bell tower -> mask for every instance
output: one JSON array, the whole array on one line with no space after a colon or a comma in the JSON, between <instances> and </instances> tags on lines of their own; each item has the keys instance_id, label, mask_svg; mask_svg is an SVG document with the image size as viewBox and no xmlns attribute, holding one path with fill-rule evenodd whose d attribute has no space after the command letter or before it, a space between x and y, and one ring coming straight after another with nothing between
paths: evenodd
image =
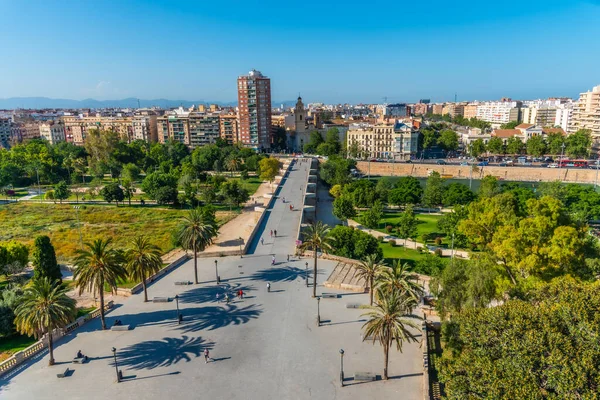
<instances>
[{"instance_id":1,"label":"bell tower","mask_svg":"<svg viewBox=\"0 0 600 400\"><path fill-rule=\"evenodd\" d=\"M296 139L295 142L296 149L301 151L303 147L308 141L308 137L306 128L306 124L307 112L302 101L302 99L299 95L294 111L295 123L295 135Z\"/></svg>"}]
</instances>

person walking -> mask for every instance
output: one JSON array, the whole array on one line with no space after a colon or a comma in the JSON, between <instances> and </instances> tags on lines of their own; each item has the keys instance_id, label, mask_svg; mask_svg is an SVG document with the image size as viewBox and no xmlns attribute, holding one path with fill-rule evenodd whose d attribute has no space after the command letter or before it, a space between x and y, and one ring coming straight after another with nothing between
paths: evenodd
<instances>
[{"instance_id":1,"label":"person walking","mask_svg":"<svg viewBox=\"0 0 600 400\"><path fill-rule=\"evenodd\" d=\"M267 292L271 292L270 291L271 286L269 282L268 281L266 285L267 289Z\"/></svg>"},{"instance_id":2,"label":"person walking","mask_svg":"<svg viewBox=\"0 0 600 400\"><path fill-rule=\"evenodd\" d=\"M287 258L287 262L291 261L290 260L290 256L288 253Z\"/></svg>"},{"instance_id":3,"label":"person walking","mask_svg":"<svg viewBox=\"0 0 600 400\"><path fill-rule=\"evenodd\" d=\"M277 230L274 230L274 236L277 237Z\"/></svg>"},{"instance_id":4,"label":"person walking","mask_svg":"<svg viewBox=\"0 0 600 400\"><path fill-rule=\"evenodd\" d=\"M261 245L264 245L264 238L261 238L260 243L261 241Z\"/></svg>"},{"instance_id":5,"label":"person walking","mask_svg":"<svg viewBox=\"0 0 600 400\"><path fill-rule=\"evenodd\" d=\"M241 288L240 291L240 297L243 301L244 292Z\"/></svg>"},{"instance_id":6,"label":"person walking","mask_svg":"<svg viewBox=\"0 0 600 400\"><path fill-rule=\"evenodd\" d=\"M207 347L204 351L205 363L209 363L208 362L210 358L209 353L209 351Z\"/></svg>"},{"instance_id":7,"label":"person walking","mask_svg":"<svg viewBox=\"0 0 600 400\"><path fill-rule=\"evenodd\" d=\"M273 254L272 259L272 265L275 265L275 257Z\"/></svg>"},{"instance_id":8,"label":"person walking","mask_svg":"<svg viewBox=\"0 0 600 400\"><path fill-rule=\"evenodd\" d=\"M230 298L229 293L228 295L226 292L225 297L226 304L229 304L230 300Z\"/></svg>"},{"instance_id":9,"label":"person walking","mask_svg":"<svg viewBox=\"0 0 600 400\"><path fill-rule=\"evenodd\" d=\"M221 300L220 298L220 294L218 292L216 295L216 299L219 304Z\"/></svg>"},{"instance_id":10,"label":"person walking","mask_svg":"<svg viewBox=\"0 0 600 400\"><path fill-rule=\"evenodd\" d=\"M270 233L271 239L273 236L273 230L271 230Z\"/></svg>"}]
</instances>

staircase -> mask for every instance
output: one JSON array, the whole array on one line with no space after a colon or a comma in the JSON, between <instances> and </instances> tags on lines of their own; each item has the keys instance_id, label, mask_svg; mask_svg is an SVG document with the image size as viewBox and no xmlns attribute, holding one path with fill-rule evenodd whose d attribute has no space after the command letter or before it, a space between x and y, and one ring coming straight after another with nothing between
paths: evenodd
<instances>
[{"instance_id":1,"label":"staircase","mask_svg":"<svg viewBox=\"0 0 600 400\"><path fill-rule=\"evenodd\" d=\"M324 283L324 286L329 288L345 290L363 293L367 291L367 285L364 279L358 277L355 270L354 264L342 262L340 260L328 278Z\"/></svg>"}]
</instances>

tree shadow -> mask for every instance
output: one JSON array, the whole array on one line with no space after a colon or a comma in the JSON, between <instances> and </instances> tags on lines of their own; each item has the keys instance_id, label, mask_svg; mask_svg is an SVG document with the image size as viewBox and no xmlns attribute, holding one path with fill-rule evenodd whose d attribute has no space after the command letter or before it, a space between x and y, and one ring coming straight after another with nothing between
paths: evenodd
<instances>
[{"instance_id":1,"label":"tree shadow","mask_svg":"<svg viewBox=\"0 0 600 400\"><path fill-rule=\"evenodd\" d=\"M306 273L305 269L301 269L296 267L284 266L286 267L279 267L260 270L256 272L249 276L249 279L253 281L276 282L290 282L295 280L298 278L304 278Z\"/></svg>"},{"instance_id":2,"label":"tree shadow","mask_svg":"<svg viewBox=\"0 0 600 400\"><path fill-rule=\"evenodd\" d=\"M214 306L204 307L198 310L199 312L194 315L185 315L184 323L177 326L183 333L194 332L201 330L213 330L232 325L237 325L244 324L253 319L258 318L262 311L257 305L251 305L244 307L240 307L230 304L223 307Z\"/></svg>"},{"instance_id":3,"label":"tree shadow","mask_svg":"<svg viewBox=\"0 0 600 400\"><path fill-rule=\"evenodd\" d=\"M246 285L239 283L229 284L231 283L225 283L218 286L202 287L198 287L179 294L179 302L184 304L197 303L206 303L210 302L214 303L218 303L216 295L219 294L220 302L224 302L224 297L225 293L229 293L230 295L235 297L237 291L241 289L246 293L256 290L254 286Z\"/></svg>"},{"instance_id":4,"label":"tree shadow","mask_svg":"<svg viewBox=\"0 0 600 400\"><path fill-rule=\"evenodd\" d=\"M180 338L175 338L167 337L160 340L147 341L138 343L117 351L117 362L119 366L127 367L134 370L145 369L151 369L159 367L166 367L182 361L190 362L192 358L199 357L206 348L211 349L214 347L214 343L205 341L202 337L189 338L185 335ZM114 360L110 363L114 368Z\"/></svg>"}]
</instances>

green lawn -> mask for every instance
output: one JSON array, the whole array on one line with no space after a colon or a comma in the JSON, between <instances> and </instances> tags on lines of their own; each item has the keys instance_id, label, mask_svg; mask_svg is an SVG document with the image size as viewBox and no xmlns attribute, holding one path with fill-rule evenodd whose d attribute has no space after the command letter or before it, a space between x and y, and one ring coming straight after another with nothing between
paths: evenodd
<instances>
[{"instance_id":1,"label":"green lawn","mask_svg":"<svg viewBox=\"0 0 600 400\"><path fill-rule=\"evenodd\" d=\"M15 240L31 245L37 235L50 235L59 262L68 262L73 259L75 250L79 248L79 227L81 225L83 241L87 242L97 238L112 238L116 247L124 247L134 235L142 233L148 236L165 252L172 250L171 233L187 211L157 207L122 207L95 205L82 205L79 211L80 225L78 225L75 212L71 205L28 203L0 205L0 241ZM217 211L217 218L221 224L235 217L236 213Z\"/></svg>"},{"instance_id":2,"label":"green lawn","mask_svg":"<svg viewBox=\"0 0 600 400\"><path fill-rule=\"evenodd\" d=\"M6 338L0 338L0 361L7 359L15 353L24 349L32 345L37 341L35 338L22 335L16 335Z\"/></svg>"},{"instance_id":3,"label":"green lawn","mask_svg":"<svg viewBox=\"0 0 600 400\"><path fill-rule=\"evenodd\" d=\"M417 240L419 242L423 242L421 238L424 233L430 234L438 232L438 236L443 237L446 235L439 231L437 225L438 220L442 217L441 215L427 214L417 214L417 219L419 220ZM384 227L387 225L397 226L400 216L400 212L384 212L378 228L374 229L380 232L388 234ZM390 235L396 235L393 231Z\"/></svg>"},{"instance_id":4,"label":"green lawn","mask_svg":"<svg viewBox=\"0 0 600 400\"><path fill-rule=\"evenodd\" d=\"M412 265L414 265L415 262L424 258L426 253L421 253L417 250L407 249L402 246L398 245L393 247L388 244L390 243L380 243L379 246L382 249L384 258L388 264L388 265L392 263L390 262L395 259L400 259ZM401 239L398 243L402 243Z\"/></svg>"},{"instance_id":5,"label":"green lawn","mask_svg":"<svg viewBox=\"0 0 600 400\"><path fill-rule=\"evenodd\" d=\"M95 310L98 307L92 306L90 307L81 307L77 308L77 313L76 318L78 318L86 315Z\"/></svg>"}]
</instances>

